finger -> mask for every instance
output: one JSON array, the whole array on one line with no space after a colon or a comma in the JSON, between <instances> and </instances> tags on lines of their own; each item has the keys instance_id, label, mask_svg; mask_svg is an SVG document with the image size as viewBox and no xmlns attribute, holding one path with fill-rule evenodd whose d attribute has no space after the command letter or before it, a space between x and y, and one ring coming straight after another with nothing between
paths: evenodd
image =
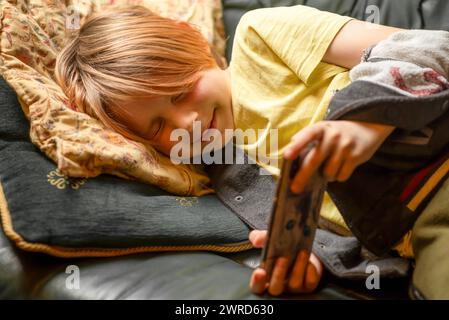
<instances>
[{"instance_id":1,"label":"finger","mask_svg":"<svg viewBox=\"0 0 449 320\"><path fill-rule=\"evenodd\" d=\"M288 266L288 258L285 257L281 257L277 259L269 284L269 286L268 290L271 295L276 296L280 295L284 290L285 277L286 277Z\"/></svg>"},{"instance_id":2,"label":"finger","mask_svg":"<svg viewBox=\"0 0 449 320\"><path fill-rule=\"evenodd\" d=\"M257 268L252 274L250 282L250 287L252 292L256 294L263 294L267 287L267 275L265 270L261 268Z\"/></svg>"},{"instance_id":3,"label":"finger","mask_svg":"<svg viewBox=\"0 0 449 320\"><path fill-rule=\"evenodd\" d=\"M305 280L304 290L307 292L311 292L315 290L318 286L320 280L322 276L323 270L323 266L322 264L315 254L311 253L310 257L309 258L309 262L306 273L305 277L306 281Z\"/></svg>"},{"instance_id":4,"label":"finger","mask_svg":"<svg viewBox=\"0 0 449 320\"><path fill-rule=\"evenodd\" d=\"M321 278L321 274L323 273L323 266L321 262L318 258L314 253L311 253L309 258L309 262L313 264L319 275Z\"/></svg>"},{"instance_id":5,"label":"finger","mask_svg":"<svg viewBox=\"0 0 449 320\"><path fill-rule=\"evenodd\" d=\"M339 148L335 148L329 159L326 162L326 164L323 170L323 174L326 179L330 182L332 182L336 180L339 173L343 166L344 162L351 150L352 144L349 143Z\"/></svg>"},{"instance_id":6,"label":"finger","mask_svg":"<svg viewBox=\"0 0 449 320\"><path fill-rule=\"evenodd\" d=\"M293 268L290 277L288 284L289 290L293 293L301 291L302 286L303 286L306 269L306 267L308 263L308 255L306 251L302 250L298 254Z\"/></svg>"},{"instance_id":7,"label":"finger","mask_svg":"<svg viewBox=\"0 0 449 320\"><path fill-rule=\"evenodd\" d=\"M356 165L353 160L349 159L345 159L345 160L339 172L337 173L336 180L340 182L343 182L348 180L352 174L356 167Z\"/></svg>"},{"instance_id":8,"label":"finger","mask_svg":"<svg viewBox=\"0 0 449 320\"><path fill-rule=\"evenodd\" d=\"M315 267L312 263L308 263L306 270L304 287L304 291L306 292L310 292L314 291L317 287L319 282L320 277L318 275L317 271Z\"/></svg>"},{"instance_id":9,"label":"finger","mask_svg":"<svg viewBox=\"0 0 449 320\"><path fill-rule=\"evenodd\" d=\"M262 248L265 244L267 240L268 236L268 234L267 230L254 230L250 232L249 237L250 242L252 243L255 248Z\"/></svg>"},{"instance_id":10,"label":"finger","mask_svg":"<svg viewBox=\"0 0 449 320\"><path fill-rule=\"evenodd\" d=\"M323 126L320 122L316 124L312 125L305 128L300 131L292 137L292 141L287 147L284 152L284 158L288 160L292 160L296 159L299 155L302 149L308 145L311 142L315 140L321 140L323 133Z\"/></svg>"},{"instance_id":11,"label":"finger","mask_svg":"<svg viewBox=\"0 0 449 320\"><path fill-rule=\"evenodd\" d=\"M331 138L327 138L325 133L325 135L319 144L310 151L305 157L302 162L298 172L294 178L291 187L291 191L295 193L301 193L313 174L315 174L321 165L328 156L333 150L335 146L335 141Z\"/></svg>"},{"instance_id":12,"label":"finger","mask_svg":"<svg viewBox=\"0 0 449 320\"><path fill-rule=\"evenodd\" d=\"M319 161L318 149L314 148L308 153L302 161L299 169L292 181L291 186L291 191L294 193L301 193L307 183L307 177L310 175L309 170L313 169L317 164L313 164Z\"/></svg>"}]
</instances>

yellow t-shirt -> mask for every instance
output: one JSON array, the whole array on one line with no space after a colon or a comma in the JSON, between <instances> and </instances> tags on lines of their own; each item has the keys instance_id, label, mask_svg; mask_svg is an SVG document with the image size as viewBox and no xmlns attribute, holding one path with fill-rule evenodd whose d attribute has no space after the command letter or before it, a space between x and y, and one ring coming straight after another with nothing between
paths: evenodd
<instances>
[{"instance_id":1,"label":"yellow t-shirt","mask_svg":"<svg viewBox=\"0 0 449 320\"><path fill-rule=\"evenodd\" d=\"M240 146L251 155L257 154L257 148L264 148L268 157L279 159L275 165L258 161L260 165L278 178L283 151L290 141L291 137L303 128L324 118L334 91L346 87L350 82L348 69L325 63L321 61L331 42L342 27L352 18L331 13L300 5L291 7L279 7L253 10L244 15L237 26L230 67L232 86L232 98L235 128L244 131L248 129L265 130L265 134L256 135L255 137L247 136L247 140ZM322 205L321 216L334 227L341 229L339 233L349 232L339 212L328 195L326 194ZM278 147L270 152L270 129L278 129Z\"/></svg>"}]
</instances>

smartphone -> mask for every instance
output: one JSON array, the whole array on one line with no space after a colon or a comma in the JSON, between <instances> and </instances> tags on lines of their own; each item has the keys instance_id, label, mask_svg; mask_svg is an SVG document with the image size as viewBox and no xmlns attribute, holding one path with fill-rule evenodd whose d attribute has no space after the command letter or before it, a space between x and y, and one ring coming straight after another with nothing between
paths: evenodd
<instances>
[{"instance_id":1,"label":"smartphone","mask_svg":"<svg viewBox=\"0 0 449 320\"><path fill-rule=\"evenodd\" d=\"M261 267L265 269L267 273L268 279L271 279L272 272L277 258L282 257L288 257L288 273L289 275L300 250L306 250L309 256L311 251L317 226L324 193L326 188L326 182L322 175L321 169L319 170L309 179L303 192L299 194L294 194L290 188L292 182L305 157L318 143L312 142L302 151L299 157L294 160L283 160L280 177L277 184L276 194L273 207L270 218L267 242L263 249L262 254Z\"/></svg>"}]
</instances>

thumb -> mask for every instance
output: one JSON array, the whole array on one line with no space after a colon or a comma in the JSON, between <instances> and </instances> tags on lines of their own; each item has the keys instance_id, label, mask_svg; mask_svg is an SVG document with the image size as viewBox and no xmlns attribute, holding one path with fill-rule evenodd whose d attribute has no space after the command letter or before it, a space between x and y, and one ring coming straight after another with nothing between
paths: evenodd
<instances>
[{"instance_id":1,"label":"thumb","mask_svg":"<svg viewBox=\"0 0 449 320\"><path fill-rule=\"evenodd\" d=\"M262 248L265 244L267 240L268 234L267 230L254 230L250 232L249 237L250 242L252 243L254 247L258 248Z\"/></svg>"}]
</instances>

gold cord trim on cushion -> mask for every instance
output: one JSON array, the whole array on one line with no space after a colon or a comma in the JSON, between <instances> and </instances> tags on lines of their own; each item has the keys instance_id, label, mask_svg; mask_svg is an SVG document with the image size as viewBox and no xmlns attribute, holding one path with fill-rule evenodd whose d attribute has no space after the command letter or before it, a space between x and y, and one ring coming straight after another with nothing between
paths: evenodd
<instances>
[{"instance_id":1,"label":"gold cord trim on cushion","mask_svg":"<svg viewBox=\"0 0 449 320\"><path fill-rule=\"evenodd\" d=\"M40 243L32 243L28 242L14 230L5 194L1 182L0 184L0 214L4 232L7 237L14 242L17 247L25 251L38 252L43 253L62 258L87 257L110 257L128 255L138 253L158 252L177 251L207 251L231 253L236 252L246 251L254 248L250 242L246 241L235 243L216 245L211 244L178 246L142 246L126 248L74 248L58 246L53 246Z\"/></svg>"}]
</instances>

